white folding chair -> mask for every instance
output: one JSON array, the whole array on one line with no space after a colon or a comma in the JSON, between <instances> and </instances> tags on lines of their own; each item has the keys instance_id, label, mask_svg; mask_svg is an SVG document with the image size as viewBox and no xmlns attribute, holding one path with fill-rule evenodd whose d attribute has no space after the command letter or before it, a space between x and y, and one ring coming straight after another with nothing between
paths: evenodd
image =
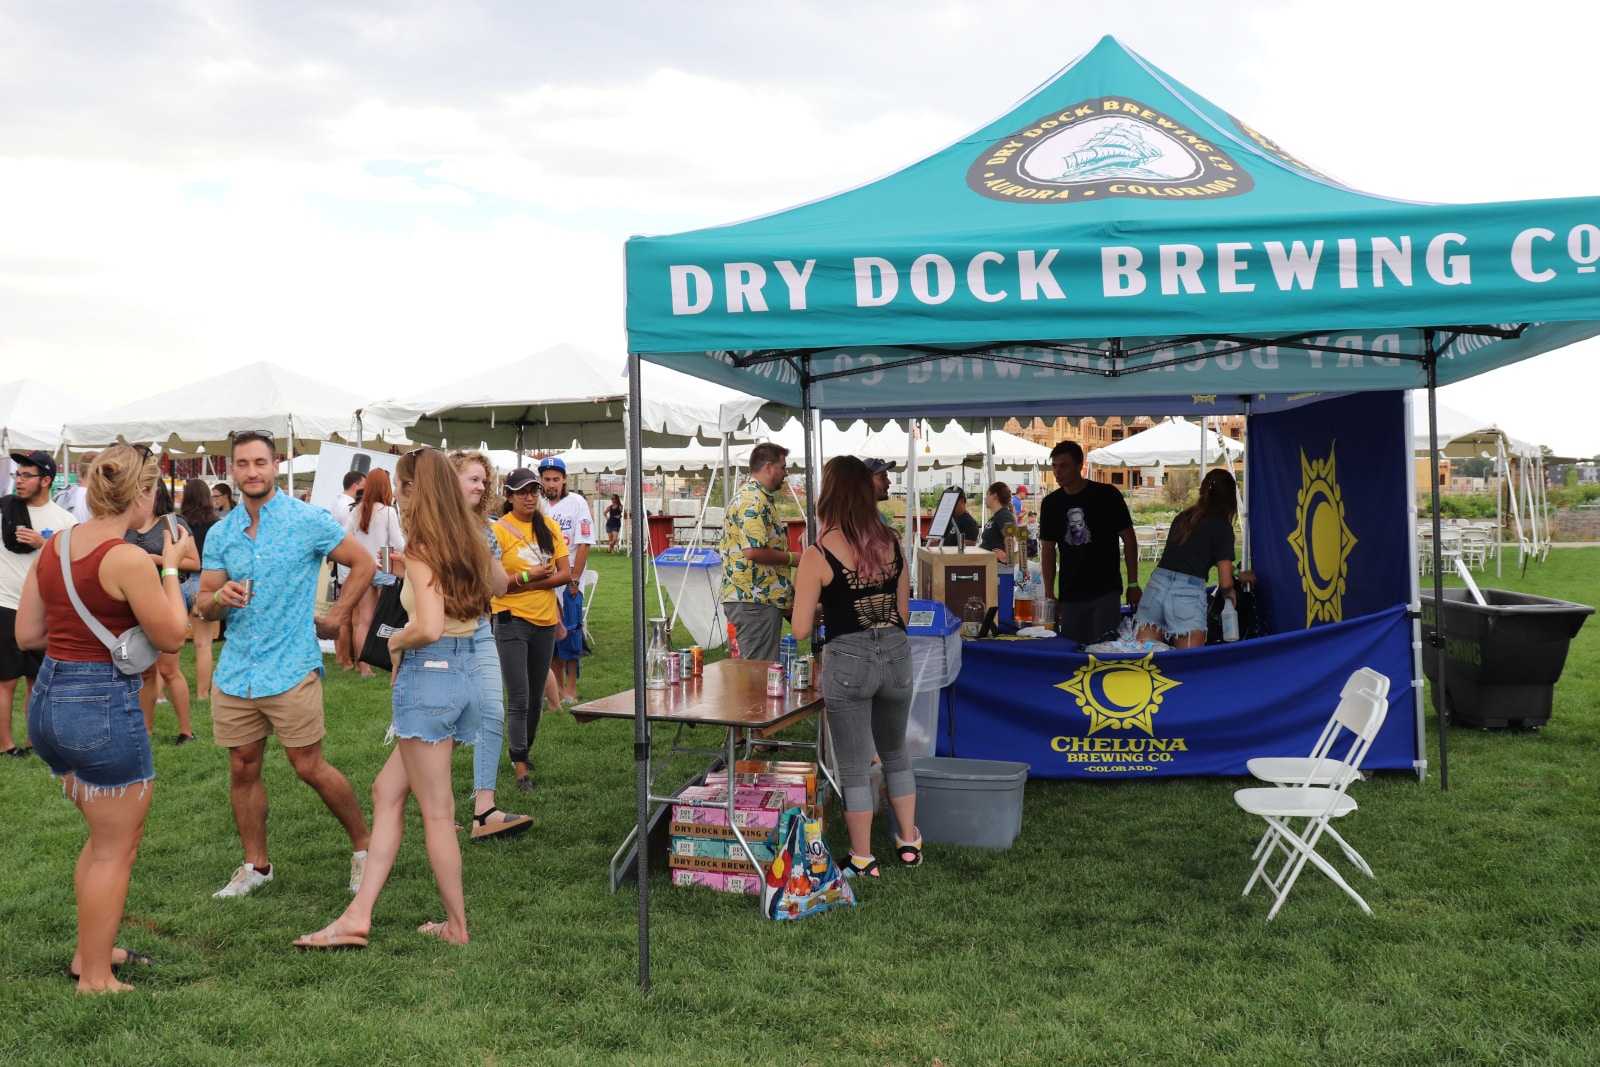
<instances>
[{"instance_id":1,"label":"white folding chair","mask_svg":"<svg viewBox=\"0 0 1600 1067\"><path fill-rule=\"evenodd\" d=\"M595 585L600 584L600 577L591 566L586 566L583 573L578 575L578 591L584 595L584 628L589 624L589 609L595 607Z\"/></svg>"},{"instance_id":2,"label":"white folding chair","mask_svg":"<svg viewBox=\"0 0 1600 1067\"><path fill-rule=\"evenodd\" d=\"M1315 851L1331 820L1355 811L1358 804L1346 794L1350 783L1359 777L1359 769L1387 714L1388 701L1363 688L1346 702L1343 698L1335 714L1340 727L1357 735L1343 759L1326 756L1313 767L1312 775L1329 779L1330 784L1239 789L1233 796L1240 809L1266 820L1272 840L1262 854L1242 893L1246 896L1260 879L1276 898L1266 920L1274 918L1307 862L1312 863L1358 903L1368 916L1372 909L1333 866ZM1280 850L1286 855L1276 874L1266 875L1266 868ZM1296 832L1295 821L1304 820L1304 827Z\"/></svg>"},{"instance_id":3,"label":"white folding chair","mask_svg":"<svg viewBox=\"0 0 1600 1067\"><path fill-rule=\"evenodd\" d=\"M1335 775L1349 773L1346 762L1332 755L1334 744L1345 733L1340 720L1340 711L1361 692L1367 691L1376 697L1386 699L1391 680L1385 675L1365 666L1353 672L1341 689L1340 700L1308 756L1296 757L1254 757L1247 761L1247 768L1254 777L1282 788L1298 786L1326 786L1335 784ZM1356 866L1369 877L1376 877L1364 858L1330 825L1326 831ZM1257 859L1275 843L1276 831L1269 825L1251 858ZM1348 738L1351 749L1358 743L1359 738L1353 734Z\"/></svg>"}]
</instances>

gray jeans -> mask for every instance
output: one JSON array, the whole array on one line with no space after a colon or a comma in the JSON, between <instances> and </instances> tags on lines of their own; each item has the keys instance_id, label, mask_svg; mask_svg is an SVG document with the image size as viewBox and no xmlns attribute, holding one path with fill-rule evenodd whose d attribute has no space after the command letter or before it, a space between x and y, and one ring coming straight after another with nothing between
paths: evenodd
<instances>
[{"instance_id":1,"label":"gray jeans","mask_svg":"<svg viewBox=\"0 0 1600 1067\"><path fill-rule=\"evenodd\" d=\"M905 747L908 715L913 693L911 652L905 631L897 627L883 627L832 638L825 644L821 684L828 727L834 748L846 812L870 811L874 807L868 778L874 750L881 760L889 797L915 795L915 779Z\"/></svg>"},{"instance_id":2,"label":"gray jeans","mask_svg":"<svg viewBox=\"0 0 1600 1067\"><path fill-rule=\"evenodd\" d=\"M733 600L722 605L726 619L735 626L741 658L771 661L778 661L780 654L780 643L783 621L782 610L769 605Z\"/></svg>"}]
</instances>

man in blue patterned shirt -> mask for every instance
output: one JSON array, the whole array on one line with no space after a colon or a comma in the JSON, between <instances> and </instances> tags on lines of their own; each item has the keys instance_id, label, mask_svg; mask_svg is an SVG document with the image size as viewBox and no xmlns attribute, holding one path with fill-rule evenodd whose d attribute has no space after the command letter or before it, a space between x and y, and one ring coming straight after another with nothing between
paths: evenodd
<instances>
[{"instance_id":1,"label":"man in blue patterned shirt","mask_svg":"<svg viewBox=\"0 0 1600 1067\"><path fill-rule=\"evenodd\" d=\"M264 432L238 431L232 434L232 474L243 502L212 528L206 540L197 605L204 619L229 614L226 641L214 675L212 710L215 740L230 751L230 797L246 860L215 898L242 897L274 877L266 842L267 797L261 775L267 737L276 733L295 771L320 797L348 832L352 845L350 891L360 887L370 832L349 780L323 757L322 657L317 636L334 637L360 598L354 595L338 600L325 618L313 619L317 577L325 557L350 568L348 587L359 591L368 587L376 569L374 559L327 511L296 500L275 488L276 458L273 438Z\"/></svg>"}]
</instances>

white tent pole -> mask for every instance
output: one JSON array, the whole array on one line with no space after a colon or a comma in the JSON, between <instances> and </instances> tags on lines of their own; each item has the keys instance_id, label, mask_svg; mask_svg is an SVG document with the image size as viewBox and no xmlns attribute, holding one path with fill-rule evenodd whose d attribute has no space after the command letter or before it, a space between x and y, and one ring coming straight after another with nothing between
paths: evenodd
<instances>
[{"instance_id":1,"label":"white tent pole","mask_svg":"<svg viewBox=\"0 0 1600 1067\"><path fill-rule=\"evenodd\" d=\"M993 419L986 417L984 423L984 450L983 483L984 515L986 522L988 518L987 503L987 488L995 482L995 471L993 437Z\"/></svg>"},{"instance_id":2,"label":"white tent pole","mask_svg":"<svg viewBox=\"0 0 1600 1067\"><path fill-rule=\"evenodd\" d=\"M1496 488L1496 509L1495 540L1496 574L1497 578L1502 576L1503 532L1503 497L1506 483L1504 442L1502 437L1496 436L1497 451L1495 468Z\"/></svg>"},{"instance_id":3,"label":"white tent pole","mask_svg":"<svg viewBox=\"0 0 1600 1067\"><path fill-rule=\"evenodd\" d=\"M287 438L288 458L287 487L288 485L289 496L293 497L294 453L294 432L292 414L288 418L288 434Z\"/></svg>"},{"instance_id":4,"label":"white tent pole","mask_svg":"<svg viewBox=\"0 0 1600 1067\"><path fill-rule=\"evenodd\" d=\"M911 569L910 581L912 596L916 597L918 593L918 571L916 547L920 542L919 532L920 502L917 496L915 474L916 464L915 437L912 431L912 421L908 419L905 425L907 444L907 464L905 473L906 497L905 521L906 555L907 564Z\"/></svg>"}]
</instances>

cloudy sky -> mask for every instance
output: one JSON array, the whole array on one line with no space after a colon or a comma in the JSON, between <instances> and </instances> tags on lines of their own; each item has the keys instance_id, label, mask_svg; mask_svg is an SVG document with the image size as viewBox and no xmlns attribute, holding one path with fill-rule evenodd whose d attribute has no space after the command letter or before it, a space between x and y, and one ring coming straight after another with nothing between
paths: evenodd
<instances>
[{"instance_id":1,"label":"cloudy sky","mask_svg":"<svg viewBox=\"0 0 1600 1067\"><path fill-rule=\"evenodd\" d=\"M1246 0L1227 6L1160 0L1121 5L1015 5L907 0L553 3L542 0L119 0L0 0L0 381L36 376L104 403L121 402L263 358L378 397L404 394L565 341L624 358L622 243L630 234L673 232L784 207L871 179L924 155L996 116L1107 33L1320 168L1366 191L1442 203L1597 194L1600 157L1589 119L1594 61L1588 5L1526 0L1509 7L1407 0ZM1600 453L1595 341L1446 389L1444 402L1571 455Z\"/></svg>"}]
</instances>

